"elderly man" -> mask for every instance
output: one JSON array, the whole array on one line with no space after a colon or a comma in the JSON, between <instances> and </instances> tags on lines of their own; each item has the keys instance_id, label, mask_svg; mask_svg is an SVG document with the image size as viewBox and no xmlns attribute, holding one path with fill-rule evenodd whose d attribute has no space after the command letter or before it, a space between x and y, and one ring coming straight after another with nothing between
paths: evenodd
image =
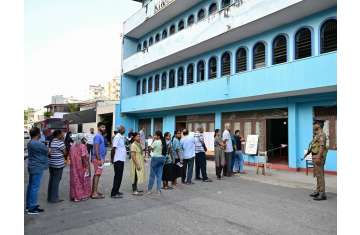
<instances>
[{"instance_id":1,"label":"elderly man","mask_svg":"<svg viewBox=\"0 0 360 235\"><path fill-rule=\"evenodd\" d=\"M232 176L232 172L231 163L232 160L233 146L230 131L230 125L228 122L225 126L225 129L223 133L222 138L225 144L225 158L224 175L228 177Z\"/></svg>"},{"instance_id":2,"label":"elderly man","mask_svg":"<svg viewBox=\"0 0 360 235\"><path fill-rule=\"evenodd\" d=\"M117 133L114 138L113 143L113 149L111 158L113 159L114 173L113 187L111 193L111 197L114 198L121 198L123 194L119 191L121 184L123 175L124 165L126 159L127 153L125 145L126 139L125 135L124 137L125 132L125 128L124 126L120 126Z\"/></svg>"},{"instance_id":3,"label":"elderly man","mask_svg":"<svg viewBox=\"0 0 360 235\"><path fill-rule=\"evenodd\" d=\"M211 182L207 175L206 168L206 146L204 140L204 130L202 126L198 127L194 135L195 141L195 179L198 180L202 180L205 182ZM202 178L200 178L200 170L201 172Z\"/></svg>"}]
</instances>

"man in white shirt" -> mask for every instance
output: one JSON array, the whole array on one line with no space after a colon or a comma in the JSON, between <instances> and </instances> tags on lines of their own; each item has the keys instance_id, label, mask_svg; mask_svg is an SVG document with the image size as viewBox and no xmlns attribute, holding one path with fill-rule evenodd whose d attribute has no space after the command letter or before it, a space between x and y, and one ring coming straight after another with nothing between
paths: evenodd
<instances>
[{"instance_id":1,"label":"man in white shirt","mask_svg":"<svg viewBox=\"0 0 360 235\"><path fill-rule=\"evenodd\" d=\"M87 148L89 155L90 160L93 154L93 140L95 135L94 130L94 128L90 128L90 133L86 133L85 137L87 141Z\"/></svg>"},{"instance_id":2,"label":"man in white shirt","mask_svg":"<svg viewBox=\"0 0 360 235\"><path fill-rule=\"evenodd\" d=\"M202 126L198 127L194 135L195 141L195 180L202 180L205 182L211 182L211 179L208 178L206 170L206 151L205 149L206 147L204 139L204 129ZM201 171L202 178L200 178L200 173Z\"/></svg>"},{"instance_id":3,"label":"man in white shirt","mask_svg":"<svg viewBox=\"0 0 360 235\"><path fill-rule=\"evenodd\" d=\"M118 132L114 138L113 143L112 160L113 158L114 174L113 187L111 193L111 197L114 198L122 198L123 193L119 192L119 191L121 184L123 175L124 165L126 158L127 154L125 145L126 137L124 136L125 132L125 127L121 125L118 129Z\"/></svg>"},{"instance_id":4,"label":"man in white shirt","mask_svg":"<svg viewBox=\"0 0 360 235\"><path fill-rule=\"evenodd\" d=\"M146 141L144 129L145 129L144 126L142 126L139 132L140 138L140 143L143 151L146 152L144 151L145 149L145 141Z\"/></svg>"},{"instance_id":5,"label":"man in white shirt","mask_svg":"<svg viewBox=\"0 0 360 235\"><path fill-rule=\"evenodd\" d=\"M183 137L180 141L183 151L183 168L182 183L185 183L189 185L194 183L190 180L192 180L193 168L194 164L195 152L195 140L193 136L189 136L189 133L187 129L183 129ZM186 178L186 183L185 181Z\"/></svg>"},{"instance_id":6,"label":"man in white shirt","mask_svg":"<svg viewBox=\"0 0 360 235\"><path fill-rule=\"evenodd\" d=\"M224 171L224 175L230 177L232 174L231 163L231 159L232 157L233 147L230 132L230 124L227 123L225 126L225 129L223 133L222 138L225 143L226 146L225 151L225 162Z\"/></svg>"}]
</instances>

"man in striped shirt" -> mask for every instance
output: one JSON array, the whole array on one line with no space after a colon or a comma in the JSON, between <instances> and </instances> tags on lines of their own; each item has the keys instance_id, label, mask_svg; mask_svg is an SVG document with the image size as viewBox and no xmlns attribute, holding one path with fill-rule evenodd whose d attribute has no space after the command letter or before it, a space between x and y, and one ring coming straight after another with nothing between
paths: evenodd
<instances>
[{"instance_id":1,"label":"man in striped shirt","mask_svg":"<svg viewBox=\"0 0 360 235\"><path fill-rule=\"evenodd\" d=\"M206 153L205 155L206 149L205 151L206 146L204 141L204 137L203 133L204 131L203 127L198 127L197 130L194 135L195 141L195 179L198 180L202 180L205 182L211 182L211 179L208 178L206 170ZM200 170L201 172L202 178L200 178Z\"/></svg>"}]
</instances>

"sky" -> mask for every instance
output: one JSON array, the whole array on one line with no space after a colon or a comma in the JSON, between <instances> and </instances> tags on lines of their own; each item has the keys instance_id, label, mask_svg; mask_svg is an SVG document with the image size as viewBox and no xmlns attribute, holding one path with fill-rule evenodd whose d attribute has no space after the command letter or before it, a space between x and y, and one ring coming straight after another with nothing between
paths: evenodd
<instances>
[{"instance_id":1,"label":"sky","mask_svg":"<svg viewBox=\"0 0 360 235\"><path fill-rule=\"evenodd\" d=\"M115 76L120 76L121 60L121 42L122 22L128 18L141 8L141 3L129 0L26 0L24 12L25 40L25 93L24 108L28 107L39 108L51 103L51 96L61 94L66 97L71 96L82 99L87 99L89 85L104 84Z\"/></svg>"}]
</instances>

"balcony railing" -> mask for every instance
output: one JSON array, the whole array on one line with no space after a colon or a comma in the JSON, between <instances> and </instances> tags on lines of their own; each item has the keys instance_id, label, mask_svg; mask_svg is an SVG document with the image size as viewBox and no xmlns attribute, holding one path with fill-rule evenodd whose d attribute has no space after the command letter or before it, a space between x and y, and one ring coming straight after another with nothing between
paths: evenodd
<instances>
[{"instance_id":1,"label":"balcony railing","mask_svg":"<svg viewBox=\"0 0 360 235\"><path fill-rule=\"evenodd\" d=\"M336 68L337 52L330 53L263 68L254 70L216 79L204 81L151 93L125 98L121 98L121 112L148 112L152 111L173 109L185 107L194 107L222 103L240 102L247 100L254 100L268 98L273 98L296 95L328 92L336 90Z\"/></svg>"}]
</instances>

